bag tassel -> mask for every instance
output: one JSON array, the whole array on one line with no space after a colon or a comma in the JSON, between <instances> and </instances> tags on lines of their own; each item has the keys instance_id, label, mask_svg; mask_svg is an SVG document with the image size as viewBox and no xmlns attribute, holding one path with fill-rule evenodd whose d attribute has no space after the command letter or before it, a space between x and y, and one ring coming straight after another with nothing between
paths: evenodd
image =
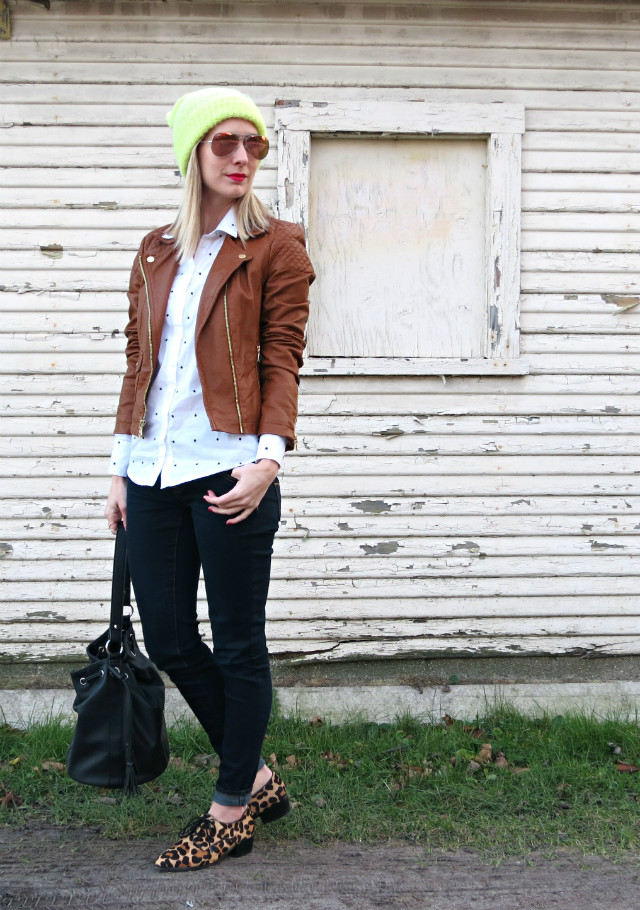
<instances>
[{"instance_id":1,"label":"bag tassel","mask_svg":"<svg viewBox=\"0 0 640 910\"><path fill-rule=\"evenodd\" d=\"M124 676L117 666L109 666L110 674L120 680L124 686L125 694L123 709L123 722L125 761L125 773L122 788L123 795L128 796L140 794L140 789L136 781L136 774L132 751L133 723L133 717L131 695L127 682L128 676L125 672Z\"/></svg>"}]
</instances>

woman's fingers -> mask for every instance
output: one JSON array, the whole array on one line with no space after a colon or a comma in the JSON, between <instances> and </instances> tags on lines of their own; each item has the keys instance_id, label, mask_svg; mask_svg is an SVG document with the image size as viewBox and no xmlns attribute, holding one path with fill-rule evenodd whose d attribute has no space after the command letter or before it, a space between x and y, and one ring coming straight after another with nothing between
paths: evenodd
<instances>
[{"instance_id":1,"label":"woman's fingers","mask_svg":"<svg viewBox=\"0 0 640 910\"><path fill-rule=\"evenodd\" d=\"M126 530L126 479L113 476L111 486L107 499L104 512L110 531L115 535L119 521L122 520Z\"/></svg>"},{"instance_id":2,"label":"woman's fingers","mask_svg":"<svg viewBox=\"0 0 640 910\"><path fill-rule=\"evenodd\" d=\"M276 462L267 461L245 465L234 469L232 476L238 481L233 489L220 496L216 496L214 492L209 489L203 499L210 504L209 509L214 514L234 516L228 520L226 524L236 524L246 519L259 505L278 470L278 466Z\"/></svg>"}]
</instances>

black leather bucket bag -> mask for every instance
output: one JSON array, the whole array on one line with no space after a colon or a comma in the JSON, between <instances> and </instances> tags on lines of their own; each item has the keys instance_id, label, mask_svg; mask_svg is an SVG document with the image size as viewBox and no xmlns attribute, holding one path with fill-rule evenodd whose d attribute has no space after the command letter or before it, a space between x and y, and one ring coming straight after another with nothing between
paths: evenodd
<instances>
[{"instance_id":1,"label":"black leather bucket bag","mask_svg":"<svg viewBox=\"0 0 640 910\"><path fill-rule=\"evenodd\" d=\"M121 788L125 796L137 793L139 784L153 780L166 769L169 759L169 749L164 714L164 683L155 666L138 648L130 615L123 616L124 607L131 604L129 576L126 551L126 532L120 522L116 536L113 575L110 624L108 629L87 647L88 666L71 672L71 678L76 694L73 706L78 715L76 726L67 756L67 770L70 776L80 783L107 788Z\"/></svg>"}]
</instances>

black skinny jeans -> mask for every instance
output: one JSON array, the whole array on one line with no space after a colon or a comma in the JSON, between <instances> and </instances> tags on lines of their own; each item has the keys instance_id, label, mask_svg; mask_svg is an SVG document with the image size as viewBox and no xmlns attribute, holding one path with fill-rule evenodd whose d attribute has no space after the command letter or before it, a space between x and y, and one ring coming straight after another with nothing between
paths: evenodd
<instances>
[{"instance_id":1,"label":"black skinny jeans","mask_svg":"<svg viewBox=\"0 0 640 910\"><path fill-rule=\"evenodd\" d=\"M203 497L209 489L222 496L237 483L228 471L162 489L159 480L152 488L127 481L127 534L130 569L147 652L156 665L168 674L202 725L221 761L214 799L225 805L244 805L250 798L254 776L263 762L260 754L271 710L272 690L265 631L265 606L268 590L273 539L280 520L280 493L277 479L269 488L258 508L238 525L226 525L228 517L211 513ZM197 623L196 598L201 564L204 576L214 647L213 651L202 641Z\"/></svg>"}]
</instances>

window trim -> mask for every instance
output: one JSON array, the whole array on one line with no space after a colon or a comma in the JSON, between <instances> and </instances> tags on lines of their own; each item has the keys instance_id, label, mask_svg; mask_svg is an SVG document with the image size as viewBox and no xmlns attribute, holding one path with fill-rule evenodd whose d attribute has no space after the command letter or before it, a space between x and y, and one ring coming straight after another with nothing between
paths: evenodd
<instances>
[{"instance_id":1,"label":"window trim","mask_svg":"<svg viewBox=\"0 0 640 910\"><path fill-rule=\"evenodd\" d=\"M461 136L487 139L487 185L485 219L485 356L481 358L323 357L307 356L303 374L359 375L363 373L381 375L526 374L529 367L519 356L521 135L524 131L524 106L510 103L433 103L425 101L358 101L314 102L298 100L276 100L275 127L278 137L278 217L303 225L308 237L309 175L312 136L326 134Z\"/></svg>"}]
</instances>

